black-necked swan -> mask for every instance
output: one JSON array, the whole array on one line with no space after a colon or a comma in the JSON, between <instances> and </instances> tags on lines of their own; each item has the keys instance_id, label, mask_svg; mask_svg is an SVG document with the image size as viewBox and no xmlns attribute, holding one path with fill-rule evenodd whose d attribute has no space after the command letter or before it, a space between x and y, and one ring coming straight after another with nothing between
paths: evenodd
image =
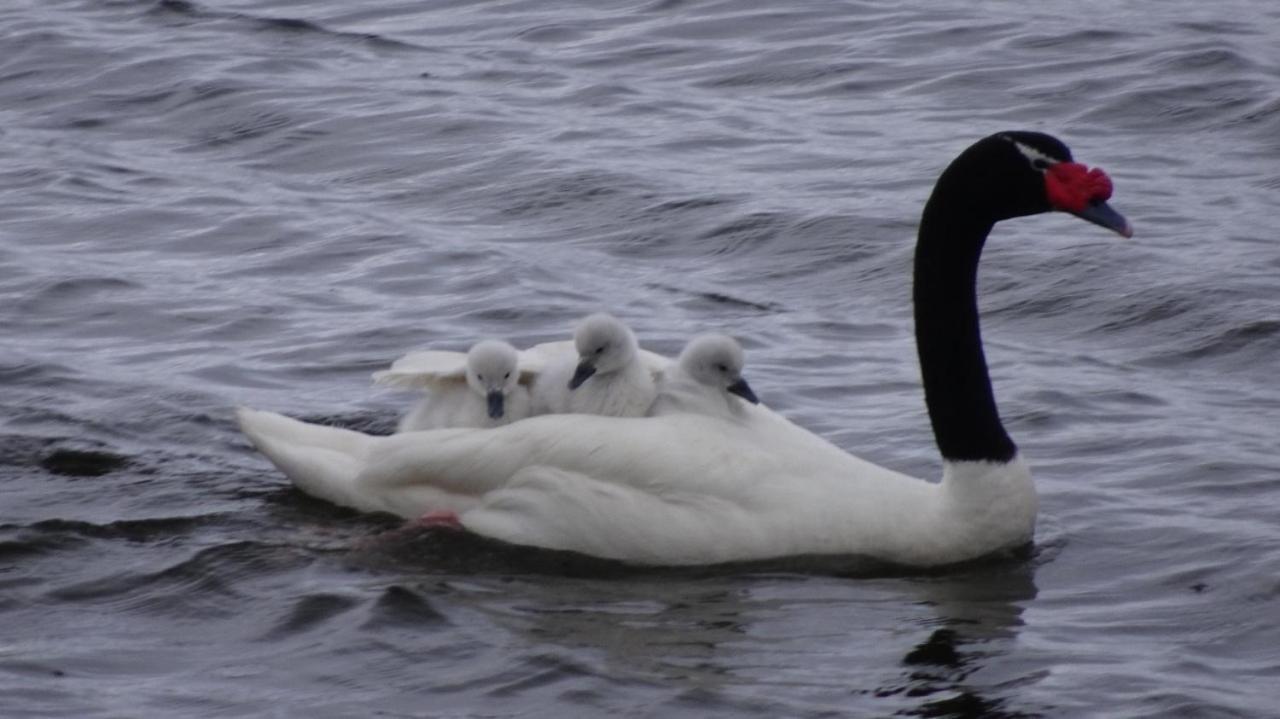
<instances>
[{"instance_id":1,"label":"black-necked swan","mask_svg":"<svg viewBox=\"0 0 1280 719\"><path fill-rule=\"evenodd\" d=\"M740 344L734 338L721 334L704 334L689 341L675 362L662 373L658 386L658 396L649 411L649 416L659 416L683 412L689 412L727 418L744 417L744 403L758 404L759 400L743 376L745 358Z\"/></svg>"},{"instance_id":2,"label":"black-necked swan","mask_svg":"<svg viewBox=\"0 0 1280 719\"><path fill-rule=\"evenodd\" d=\"M637 417L645 415L657 395L653 373L642 358L635 335L620 319L606 313L588 315L578 323L573 334L574 354L566 353L548 360L545 368L533 381L534 413L578 413L619 417Z\"/></svg>"},{"instance_id":3,"label":"black-necked swan","mask_svg":"<svg viewBox=\"0 0 1280 719\"><path fill-rule=\"evenodd\" d=\"M428 352L412 353L396 361L390 369L374 373L374 382L405 387L422 387L428 394L400 420L397 431L405 432L454 427L497 427L531 415L531 398L527 385L520 382L528 377L518 370L519 356L514 347L502 340L484 340L475 344L465 355L449 352Z\"/></svg>"},{"instance_id":4,"label":"black-necked swan","mask_svg":"<svg viewBox=\"0 0 1280 719\"><path fill-rule=\"evenodd\" d=\"M1074 162L1066 146L1051 135L1004 131L966 148L942 173L922 214L914 267L916 332L928 414L945 463L941 482L929 483L861 460L760 405L747 405L745 421L685 413L643 418L608 418L584 415L544 415L492 429L452 429L379 437L301 422L273 413L241 409L240 426L256 447L304 491L342 505L415 517L434 511L454 511L465 529L490 538L638 563L665 565L705 564L796 555L859 555L905 565L925 566L955 563L1026 544L1033 538L1038 500L1029 470L1002 425L994 401L980 337L975 290L976 271L985 238L997 221L1055 210L1066 211L1129 237L1129 223L1106 204L1112 187L1104 172Z\"/></svg>"}]
</instances>

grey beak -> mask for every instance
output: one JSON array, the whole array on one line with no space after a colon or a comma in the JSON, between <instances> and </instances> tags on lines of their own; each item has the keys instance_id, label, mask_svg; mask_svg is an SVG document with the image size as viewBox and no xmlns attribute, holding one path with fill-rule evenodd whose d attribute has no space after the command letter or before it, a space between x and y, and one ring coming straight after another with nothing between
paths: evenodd
<instances>
[{"instance_id":1,"label":"grey beak","mask_svg":"<svg viewBox=\"0 0 1280 719\"><path fill-rule=\"evenodd\" d=\"M734 394L753 404L759 404L759 400L744 378L740 378L726 388L729 393Z\"/></svg>"},{"instance_id":2,"label":"grey beak","mask_svg":"<svg viewBox=\"0 0 1280 719\"><path fill-rule=\"evenodd\" d=\"M1113 231L1128 239L1133 236L1133 230L1126 218L1112 208L1105 201L1098 201L1088 205L1084 210L1078 213L1071 213L1080 218Z\"/></svg>"},{"instance_id":3,"label":"grey beak","mask_svg":"<svg viewBox=\"0 0 1280 719\"><path fill-rule=\"evenodd\" d=\"M596 367L592 364L590 360L584 359L578 365L568 385L569 390L574 390L580 386L596 372Z\"/></svg>"},{"instance_id":4,"label":"grey beak","mask_svg":"<svg viewBox=\"0 0 1280 719\"><path fill-rule=\"evenodd\" d=\"M491 419L499 419L503 417L504 413L504 396L500 390L493 390L487 393L487 398L488 414Z\"/></svg>"}]
</instances>

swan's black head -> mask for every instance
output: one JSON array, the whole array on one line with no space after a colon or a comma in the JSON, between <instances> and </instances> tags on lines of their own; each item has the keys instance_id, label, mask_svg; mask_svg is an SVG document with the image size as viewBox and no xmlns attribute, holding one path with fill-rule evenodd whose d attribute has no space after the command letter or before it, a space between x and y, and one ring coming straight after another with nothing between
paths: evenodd
<instances>
[{"instance_id":1,"label":"swan's black head","mask_svg":"<svg viewBox=\"0 0 1280 719\"><path fill-rule=\"evenodd\" d=\"M1006 131L989 136L971 146L955 159L939 179L935 193L951 199L952 210L986 224L1012 218L1054 211L1065 211L1128 237L1133 233L1127 221L1107 205L1112 189L1111 181L1101 169L1088 167L1074 161L1071 151L1063 142L1048 134L1026 131Z\"/></svg>"},{"instance_id":2,"label":"swan's black head","mask_svg":"<svg viewBox=\"0 0 1280 719\"><path fill-rule=\"evenodd\" d=\"M1037 132L1009 131L985 137L962 152L941 175L923 213L915 259L914 299L917 339L927 405L940 451L950 461L1008 462L1016 455L1016 447L1000 423L981 341L976 294L978 264L984 244L994 224L1007 219L1053 211L1065 211L1129 237L1132 232L1126 220L1107 205L1113 187L1105 173L1076 162L1067 146L1052 136Z\"/></svg>"}]
</instances>

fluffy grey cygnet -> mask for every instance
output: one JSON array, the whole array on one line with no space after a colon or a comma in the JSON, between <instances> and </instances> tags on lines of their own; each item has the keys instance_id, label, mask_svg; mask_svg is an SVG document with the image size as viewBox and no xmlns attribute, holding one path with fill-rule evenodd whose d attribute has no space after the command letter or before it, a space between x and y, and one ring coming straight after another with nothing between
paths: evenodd
<instances>
[{"instance_id":1,"label":"fluffy grey cygnet","mask_svg":"<svg viewBox=\"0 0 1280 719\"><path fill-rule=\"evenodd\" d=\"M758 404L759 400L743 377L745 358L740 344L731 337L721 334L708 334L697 337L689 342L681 353L675 365L666 370L659 385L659 394L650 411L651 416L687 412L719 416L736 416L743 410L742 401Z\"/></svg>"},{"instance_id":2,"label":"fluffy grey cygnet","mask_svg":"<svg viewBox=\"0 0 1280 719\"><path fill-rule=\"evenodd\" d=\"M518 353L510 344L497 340L486 340L478 343L469 350L466 357L465 383L456 382L436 385L422 401L401 420L398 431L402 432L453 427L496 427L531 415L531 402L528 390L519 383Z\"/></svg>"},{"instance_id":3,"label":"fluffy grey cygnet","mask_svg":"<svg viewBox=\"0 0 1280 719\"><path fill-rule=\"evenodd\" d=\"M640 358L637 340L631 330L617 318L607 313L597 313L580 320L574 331L575 356L566 355L557 359L536 381L534 388L534 408L536 413L581 413L624 417L645 415L657 394L652 372Z\"/></svg>"}]
</instances>

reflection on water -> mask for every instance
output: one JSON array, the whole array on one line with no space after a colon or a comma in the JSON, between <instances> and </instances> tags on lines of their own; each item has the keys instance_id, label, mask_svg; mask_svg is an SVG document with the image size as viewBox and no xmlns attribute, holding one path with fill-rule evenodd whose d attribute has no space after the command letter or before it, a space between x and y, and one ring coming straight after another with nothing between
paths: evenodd
<instances>
[{"instance_id":1,"label":"reflection on water","mask_svg":"<svg viewBox=\"0 0 1280 719\"><path fill-rule=\"evenodd\" d=\"M852 558L817 558L708 569L641 569L567 553L531 551L446 530L405 525L371 537L349 561L386 571L407 572L428 567L468 573L447 581L447 588L395 585L399 591L414 591L445 615L476 612L511 635L503 642L548 683L576 674L608 679L658 692L669 703L712 709L732 697L750 696L752 714L788 713L802 707L898 707L902 714L925 716L1035 716L1031 709L1009 700L1003 686L1036 681L1009 654L1023 625L1023 607L1036 597L1036 560L1026 556L994 560L936 574L908 575ZM507 671L490 666L463 683L501 682ZM778 698L803 685L808 702L796 705Z\"/></svg>"}]
</instances>

